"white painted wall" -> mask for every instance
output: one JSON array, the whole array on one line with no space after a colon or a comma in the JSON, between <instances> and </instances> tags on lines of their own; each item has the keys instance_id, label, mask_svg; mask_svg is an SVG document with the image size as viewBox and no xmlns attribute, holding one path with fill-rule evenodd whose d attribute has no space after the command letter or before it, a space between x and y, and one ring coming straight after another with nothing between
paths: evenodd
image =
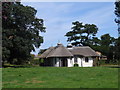
<instances>
[{"instance_id":1,"label":"white painted wall","mask_svg":"<svg viewBox=\"0 0 120 90\"><path fill-rule=\"evenodd\" d=\"M80 67L93 67L93 59L90 57L87 58L89 59L88 62L85 62L85 57L82 58L78 57L77 59L77 63L79 66ZM55 61L55 57L53 60L53 66L56 67L61 67L59 66L61 62L61 59L60 58L56 58L56 64ZM68 65L67 63L68 67L74 67L75 62L74 64L74 58L69 58L67 59Z\"/></svg>"},{"instance_id":2,"label":"white painted wall","mask_svg":"<svg viewBox=\"0 0 120 90\"><path fill-rule=\"evenodd\" d=\"M73 67L74 65L74 58L69 58L67 59L68 65L68 67Z\"/></svg>"},{"instance_id":3,"label":"white painted wall","mask_svg":"<svg viewBox=\"0 0 120 90\"><path fill-rule=\"evenodd\" d=\"M82 64L83 62L83 67L92 67L93 65L93 59L90 57L87 58L89 59L88 62L85 62L85 58L83 58Z\"/></svg>"},{"instance_id":4,"label":"white painted wall","mask_svg":"<svg viewBox=\"0 0 120 90\"><path fill-rule=\"evenodd\" d=\"M79 66L80 67L92 67L93 65L93 59L90 57L87 58L89 59L88 62L85 62L85 57L82 58L78 57L77 59L77 63ZM75 62L74 64L74 58L70 59L69 57L68 60L68 67L74 67Z\"/></svg>"},{"instance_id":5,"label":"white painted wall","mask_svg":"<svg viewBox=\"0 0 120 90\"><path fill-rule=\"evenodd\" d=\"M84 58L77 58L77 63L78 61L77 65L78 63L79 67L82 67L82 59Z\"/></svg>"}]
</instances>

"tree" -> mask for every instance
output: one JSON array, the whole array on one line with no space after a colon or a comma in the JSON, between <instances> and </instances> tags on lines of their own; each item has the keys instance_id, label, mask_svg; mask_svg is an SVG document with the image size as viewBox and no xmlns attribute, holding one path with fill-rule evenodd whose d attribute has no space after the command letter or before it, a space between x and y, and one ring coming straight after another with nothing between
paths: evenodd
<instances>
[{"instance_id":1,"label":"tree","mask_svg":"<svg viewBox=\"0 0 120 90\"><path fill-rule=\"evenodd\" d=\"M120 38L120 1L116 1L115 4L115 14L117 17L117 19L115 19L115 22L118 23L118 34Z\"/></svg>"},{"instance_id":2,"label":"tree","mask_svg":"<svg viewBox=\"0 0 120 90\"><path fill-rule=\"evenodd\" d=\"M91 41L91 45L98 46L100 45L100 39L97 38L99 37L93 37Z\"/></svg>"},{"instance_id":3,"label":"tree","mask_svg":"<svg viewBox=\"0 0 120 90\"><path fill-rule=\"evenodd\" d=\"M120 36L117 40L116 38L115 47L115 59L120 60Z\"/></svg>"},{"instance_id":4,"label":"tree","mask_svg":"<svg viewBox=\"0 0 120 90\"><path fill-rule=\"evenodd\" d=\"M17 64L20 64L24 62L30 58L30 53L33 49L34 52L34 45L37 49L43 42L43 38L44 37L40 36L40 32L45 32L45 28L43 23L43 19L39 19L35 16L37 12L35 9L29 6L24 6L19 2L3 2L2 5L2 38L2 52L3 50L2 56L3 62L6 61L12 63L13 63L14 59L17 59Z\"/></svg>"},{"instance_id":5,"label":"tree","mask_svg":"<svg viewBox=\"0 0 120 90\"><path fill-rule=\"evenodd\" d=\"M96 34L98 30L97 26L93 24L86 24L84 25L78 21L72 23L73 25L72 29L71 27L72 31L67 32L65 36L69 37L68 38L67 42L68 41L72 43L72 45L77 46L79 46L84 45L82 46L90 45L91 40Z\"/></svg>"},{"instance_id":6,"label":"tree","mask_svg":"<svg viewBox=\"0 0 120 90\"><path fill-rule=\"evenodd\" d=\"M117 60L120 60L120 1L116 1L115 4L115 14L117 17L117 19L115 19L115 22L118 23L118 39L116 40L115 47L115 56Z\"/></svg>"},{"instance_id":7,"label":"tree","mask_svg":"<svg viewBox=\"0 0 120 90\"><path fill-rule=\"evenodd\" d=\"M109 46L115 44L113 43L115 40L115 38L110 36L109 34L105 34L101 36L101 41L100 42L101 46Z\"/></svg>"},{"instance_id":8,"label":"tree","mask_svg":"<svg viewBox=\"0 0 120 90\"><path fill-rule=\"evenodd\" d=\"M40 55L46 51L48 49L40 49L39 53L37 54Z\"/></svg>"},{"instance_id":9,"label":"tree","mask_svg":"<svg viewBox=\"0 0 120 90\"><path fill-rule=\"evenodd\" d=\"M100 53L101 51L103 55L106 55L108 60L107 61L109 64L110 60L113 60L113 56L115 51L114 49L115 45L115 38L110 36L109 34L105 34L101 36L100 45Z\"/></svg>"}]
</instances>

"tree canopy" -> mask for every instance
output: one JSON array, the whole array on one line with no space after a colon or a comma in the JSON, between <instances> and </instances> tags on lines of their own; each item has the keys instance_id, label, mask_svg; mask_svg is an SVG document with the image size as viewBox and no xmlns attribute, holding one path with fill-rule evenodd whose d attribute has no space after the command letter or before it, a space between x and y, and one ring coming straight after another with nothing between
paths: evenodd
<instances>
[{"instance_id":1,"label":"tree canopy","mask_svg":"<svg viewBox=\"0 0 120 90\"><path fill-rule=\"evenodd\" d=\"M33 49L34 52L34 45L37 49L43 42L43 38L44 37L40 36L40 32L45 32L45 28L44 26L43 19L40 19L36 17L37 9L36 11L33 7L27 6L22 5L20 2L3 2L2 5L2 56L3 62L6 61L12 63L13 63L14 59L18 60L16 62L17 64L21 64L23 62L30 59L30 53Z\"/></svg>"},{"instance_id":2,"label":"tree canopy","mask_svg":"<svg viewBox=\"0 0 120 90\"><path fill-rule=\"evenodd\" d=\"M83 25L83 23L81 23L78 21L72 23L73 25L71 29L73 30L68 32L67 32L65 36L69 37L68 38L68 40L66 41L72 42L72 45L79 46L84 45L82 46L90 45L90 43L91 39L95 36L98 30L97 26L93 24L87 24Z\"/></svg>"},{"instance_id":3,"label":"tree canopy","mask_svg":"<svg viewBox=\"0 0 120 90\"><path fill-rule=\"evenodd\" d=\"M118 23L118 38L115 45L116 49L115 47L115 54L118 60L120 60L120 1L119 0L115 2L115 14L117 17L117 19L115 19L115 22Z\"/></svg>"},{"instance_id":4,"label":"tree canopy","mask_svg":"<svg viewBox=\"0 0 120 90\"><path fill-rule=\"evenodd\" d=\"M95 51L99 51L100 52L104 55L107 56L108 60L107 61L109 64L110 60L116 61L114 60L112 59L116 59L119 58L115 55L117 55L116 49L115 51L116 47L116 45L118 42L119 44L118 39L116 39L108 34L108 33L103 35L102 34L100 38L96 37L96 35L98 31L98 29L96 25L92 24L84 24L84 26L82 22L81 24L79 21L74 22L72 23L73 25L71 29L72 29L71 31L67 32L65 36L69 37L68 38L68 40L67 41L72 43L73 46L89 46L95 50Z\"/></svg>"}]
</instances>

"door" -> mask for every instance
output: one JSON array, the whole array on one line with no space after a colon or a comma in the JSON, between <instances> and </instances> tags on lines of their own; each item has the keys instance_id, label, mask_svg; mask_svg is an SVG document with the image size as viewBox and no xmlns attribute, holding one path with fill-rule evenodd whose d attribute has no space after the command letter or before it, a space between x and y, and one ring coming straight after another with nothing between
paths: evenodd
<instances>
[{"instance_id":1,"label":"door","mask_svg":"<svg viewBox=\"0 0 120 90\"><path fill-rule=\"evenodd\" d=\"M67 67L67 58L62 58L61 61L61 66L63 67Z\"/></svg>"}]
</instances>

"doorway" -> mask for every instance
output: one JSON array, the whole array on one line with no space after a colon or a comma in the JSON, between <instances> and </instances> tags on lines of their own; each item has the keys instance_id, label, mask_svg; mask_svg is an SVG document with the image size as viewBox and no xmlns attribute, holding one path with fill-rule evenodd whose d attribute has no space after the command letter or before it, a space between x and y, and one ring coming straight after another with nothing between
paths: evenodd
<instances>
[{"instance_id":1,"label":"doorway","mask_svg":"<svg viewBox=\"0 0 120 90\"><path fill-rule=\"evenodd\" d=\"M67 58L61 58L61 67L67 67L68 66L67 62Z\"/></svg>"}]
</instances>

